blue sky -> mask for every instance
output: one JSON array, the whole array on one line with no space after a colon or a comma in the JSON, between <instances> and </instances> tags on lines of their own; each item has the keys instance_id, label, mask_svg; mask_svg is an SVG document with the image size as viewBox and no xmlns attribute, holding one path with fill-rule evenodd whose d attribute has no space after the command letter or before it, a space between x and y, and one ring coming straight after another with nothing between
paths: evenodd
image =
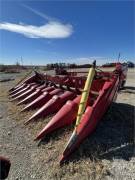
<instances>
[{"instance_id":1,"label":"blue sky","mask_svg":"<svg viewBox=\"0 0 135 180\"><path fill-rule=\"evenodd\" d=\"M99 64L109 61L116 61L119 52L121 52L121 59L128 60L135 60L134 45L134 1L59 1L35 1L37 0L29 1L14 1L4 0L0 2L1 9L0 12L0 63L5 64L13 64L17 61L20 61L22 56L22 64L30 64L43 65L48 63L61 62L71 63L74 62L80 64L85 63L89 63L96 59Z\"/></svg>"}]
</instances>

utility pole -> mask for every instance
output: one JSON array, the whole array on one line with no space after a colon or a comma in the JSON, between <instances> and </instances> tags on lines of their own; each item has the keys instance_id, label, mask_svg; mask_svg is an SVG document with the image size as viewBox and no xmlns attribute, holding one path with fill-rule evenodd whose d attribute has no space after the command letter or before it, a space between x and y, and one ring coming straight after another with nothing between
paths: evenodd
<instances>
[{"instance_id":1,"label":"utility pole","mask_svg":"<svg viewBox=\"0 0 135 180\"><path fill-rule=\"evenodd\" d=\"M119 62L121 54L120 53L119 51L118 58L118 62Z\"/></svg>"},{"instance_id":2,"label":"utility pole","mask_svg":"<svg viewBox=\"0 0 135 180\"><path fill-rule=\"evenodd\" d=\"M23 67L23 59L21 55L21 64Z\"/></svg>"}]
</instances>

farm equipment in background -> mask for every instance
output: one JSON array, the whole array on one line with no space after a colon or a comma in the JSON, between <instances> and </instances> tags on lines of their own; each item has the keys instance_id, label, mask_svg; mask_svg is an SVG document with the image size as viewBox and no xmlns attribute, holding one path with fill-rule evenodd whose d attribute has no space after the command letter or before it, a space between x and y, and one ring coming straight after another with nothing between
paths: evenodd
<instances>
[{"instance_id":1,"label":"farm equipment in background","mask_svg":"<svg viewBox=\"0 0 135 180\"><path fill-rule=\"evenodd\" d=\"M69 72L65 69L63 67L59 67L55 69L55 74L58 75L62 75L75 76L77 75L77 72Z\"/></svg>"},{"instance_id":2,"label":"farm equipment in background","mask_svg":"<svg viewBox=\"0 0 135 180\"><path fill-rule=\"evenodd\" d=\"M52 76L36 72L30 77L26 79L22 82L10 90L9 91L9 97L12 98L12 101L19 101L17 105L26 104L26 105L22 111L26 111L38 108L37 112L32 115L24 124L27 124L33 121L38 121L40 117L44 118L52 113L56 113L46 126L37 134L35 140L40 140L48 134L52 133L56 130L66 126L70 125L75 122L75 127L72 135L61 157L60 162L64 162L68 157L82 142L86 137L92 133L112 102L116 100L117 95L118 91L124 84L126 80L127 70L127 66L120 63L116 63L115 71L111 72L105 72L100 70L96 68L96 64L94 62L93 65L90 69L87 77L84 75L78 76L76 71L74 75L68 73L62 76Z\"/></svg>"},{"instance_id":3,"label":"farm equipment in background","mask_svg":"<svg viewBox=\"0 0 135 180\"><path fill-rule=\"evenodd\" d=\"M59 68L55 68L55 74L58 75L68 75L68 72L66 71L67 70L61 67L57 67Z\"/></svg>"}]
</instances>

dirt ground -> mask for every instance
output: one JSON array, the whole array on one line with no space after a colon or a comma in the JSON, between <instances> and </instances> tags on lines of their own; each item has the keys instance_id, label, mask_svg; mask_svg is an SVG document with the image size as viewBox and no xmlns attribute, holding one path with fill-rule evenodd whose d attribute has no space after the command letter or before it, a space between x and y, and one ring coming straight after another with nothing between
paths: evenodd
<instances>
[{"instance_id":1,"label":"dirt ground","mask_svg":"<svg viewBox=\"0 0 135 180\"><path fill-rule=\"evenodd\" d=\"M112 180L110 179L126 180L135 178L135 150L134 146L135 138L134 112L135 98L135 69L129 69L128 74L127 81L124 89L120 91L116 103L113 103L94 133L83 142L76 152L72 154L69 161L60 168L58 161L63 149L73 130L73 126L59 130L47 137L41 143L33 141L33 140L36 135L46 123L50 120L52 116L44 119L40 119L38 122L32 123L27 126L24 126L24 122L35 112L32 111L25 113L19 113L23 106L16 106L16 102L9 102L8 91L13 85L15 81L4 82L0 83L0 155L8 157L11 161L11 169L9 175L8 180L56 180L79 180L77 179L86 180L105 179ZM23 74L14 74L13 77L19 79Z\"/></svg>"}]
</instances>

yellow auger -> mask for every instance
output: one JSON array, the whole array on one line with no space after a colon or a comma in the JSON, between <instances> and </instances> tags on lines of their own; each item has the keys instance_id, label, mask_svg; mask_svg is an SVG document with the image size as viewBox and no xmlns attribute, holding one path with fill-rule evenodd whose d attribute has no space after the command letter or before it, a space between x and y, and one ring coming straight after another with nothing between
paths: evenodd
<instances>
[{"instance_id":1,"label":"yellow auger","mask_svg":"<svg viewBox=\"0 0 135 180\"><path fill-rule=\"evenodd\" d=\"M75 127L76 130L76 128L80 123L82 116L85 110L89 95L90 90L92 83L95 73L95 63L96 63L94 60L93 65L89 70L87 78L85 83L84 90L83 89L82 94L79 106L77 117Z\"/></svg>"},{"instance_id":2,"label":"yellow auger","mask_svg":"<svg viewBox=\"0 0 135 180\"><path fill-rule=\"evenodd\" d=\"M77 137L77 127L80 123L81 119L86 107L89 95L90 90L92 83L95 73L95 69L96 61L95 62L94 60L93 65L89 70L87 78L85 83L84 90L83 89L82 94L79 106L77 117L76 121L75 128L67 144L63 153L63 158L64 156L64 155L66 152L67 151L68 151L75 142Z\"/></svg>"}]
</instances>

